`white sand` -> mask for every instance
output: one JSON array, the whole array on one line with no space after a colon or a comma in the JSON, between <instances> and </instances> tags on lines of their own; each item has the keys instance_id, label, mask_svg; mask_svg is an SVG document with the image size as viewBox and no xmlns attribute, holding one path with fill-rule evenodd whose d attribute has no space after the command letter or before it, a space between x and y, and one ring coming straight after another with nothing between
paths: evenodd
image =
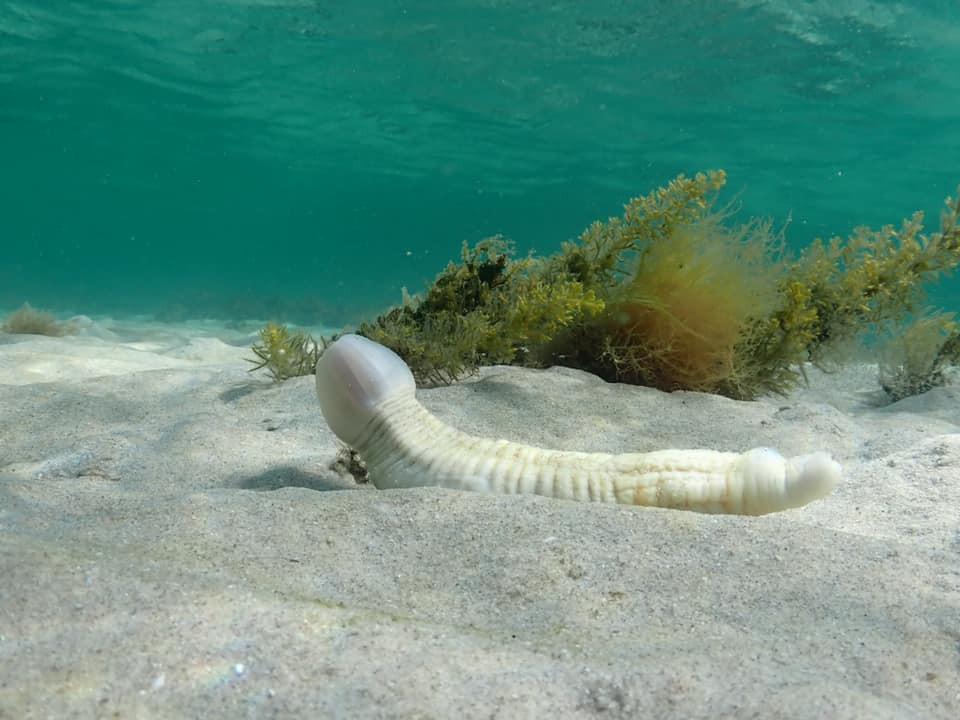
<instances>
[{"instance_id":1,"label":"white sand","mask_svg":"<svg viewBox=\"0 0 960 720\"><path fill-rule=\"evenodd\" d=\"M634 717L951 718L960 717L960 389L953 385L885 407L870 366L812 378L812 387L792 396L745 404L711 396L610 385L580 371L489 368L474 381L420 393L425 405L465 431L556 447L614 452L677 446L741 450L767 444L790 454L825 448L843 463L846 480L833 495L806 508L756 519L423 489L380 493L330 469L337 446L319 414L310 377L278 385L248 372L250 329L178 328L90 323L75 337L0 336L0 717L630 718Z\"/></svg>"}]
</instances>

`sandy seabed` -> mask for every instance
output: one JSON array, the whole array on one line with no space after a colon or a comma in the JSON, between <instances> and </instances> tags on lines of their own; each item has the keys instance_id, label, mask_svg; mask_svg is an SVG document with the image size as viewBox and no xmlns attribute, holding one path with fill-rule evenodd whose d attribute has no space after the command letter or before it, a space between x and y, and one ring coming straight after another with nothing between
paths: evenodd
<instances>
[{"instance_id":1,"label":"sandy seabed","mask_svg":"<svg viewBox=\"0 0 960 720\"><path fill-rule=\"evenodd\" d=\"M798 510L754 518L567 502L535 497L491 496L429 488L380 492L335 469L337 443L318 412L311 377L276 384L247 370L254 328L79 320L66 338L0 335L0 718L306 717L329 718L960 718L960 385L886 405L872 365L852 366L832 376L811 372L811 385L789 397L740 402L712 396L608 384L582 371L492 367L464 383L418 392L431 411L467 432L565 449L623 452L687 446L740 451L763 444L791 455L826 449L844 465L844 481L831 496Z\"/></svg>"}]
</instances>

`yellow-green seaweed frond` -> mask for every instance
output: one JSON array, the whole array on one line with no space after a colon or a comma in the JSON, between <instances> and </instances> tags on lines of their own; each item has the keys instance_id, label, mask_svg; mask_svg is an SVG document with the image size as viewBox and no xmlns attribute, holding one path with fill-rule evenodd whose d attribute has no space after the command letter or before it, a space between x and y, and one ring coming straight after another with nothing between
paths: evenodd
<instances>
[{"instance_id":1,"label":"yellow-green seaweed frond","mask_svg":"<svg viewBox=\"0 0 960 720\"><path fill-rule=\"evenodd\" d=\"M361 326L359 333L393 349L410 365L416 379L423 384L449 383L475 371L482 364L525 362L531 345L549 338L560 328L587 314L598 311L603 305L593 291L585 289L582 283L561 273L543 274L541 265L528 257L513 259L511 245L499 236L482 240L473 247L463 244L460 263L449 263L419 299L406 297L404 304Z\"/></svg>"},{"instance_id":2,"label":"yellow-green seaweed frond","mask_svg":"<svg viewBox=\"0 0 960 720\"><path fill-rule=\"evenodd\" d=\"M313 374L322 348L310 335L302 331L291 332L283 325L269 323L258 331L259 341L250 348L258 359L247 359L255 365L250 372L265 368L275 382L280 382L295 377Z\"/></svg>"},{"instance_id":3,"label":"yellow-green seaweed frond","mask_svg":"<svg viewBox=\"0 0 960 720\"><path fill-rule=\"evenodd\" d=\"M565 242L562 247L563 266L572 277L583 282L585 287L602 293L603 288L613 285L628 271L624 266L636 253L642 252L652 244L669 238L677 227L688 224L701 217L713 202L716 194L726 181L724 170L715 170L689 177L681 174L662 187L645 196L634 197L625 204L623 217L610 217L606 222L596 221L584 230L577 242Z\"/></svg>"},{"instance_id":4,"label":"yellow-green seaweed frond","mask_svg":"<svg viewBox=\"0 0 960 720\"><path fill-rule=\"evenodd\" d=\"M870 327L881 327L902 322L907 315L920 307L925 296L925 285L960 264L960 227L956 224L960 213L960 190L957 200L947 198L940 231L927 236L922 233L922 213L916 213L897 228L889 224L876 231L859 225L846 240L835 236L826 242L816 240L792 267L782 285L785 307L776 315L782 333L796 342L805 341L809 361L820 363L829 358L831 351Z\"/></svg>"},{"instance_id":5,"label":"yellow-green seaweed frond","mask_svg":"<svg viewBox=\"0 0 960 720\"><path fill-rule=\"evenodd\" d=\"M753 325L778 307L777 283L781 268L778 256L781 243L768 221L753 221L734 227L725 226L726 212L705 209L673 224L669 236L647 244L628 266L629 272L619 284L607 290L603 312L586 319L579 335L571 333L569 345L555 344L552 351L609 380L647 385L669 391L683 389L752 397L764 384L751 359L741 351Z\"/></svg>"}]
</instances>

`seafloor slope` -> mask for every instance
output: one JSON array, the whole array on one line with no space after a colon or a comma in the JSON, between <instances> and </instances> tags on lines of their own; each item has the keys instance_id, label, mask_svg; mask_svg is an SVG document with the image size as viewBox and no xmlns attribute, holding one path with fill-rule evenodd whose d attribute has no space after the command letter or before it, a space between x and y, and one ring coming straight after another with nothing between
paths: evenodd
<instances>
[{"instance_id":1,"label":"seafloor slope","mask_svg":"<svg viewBox=\"0 0 960 720\"><path fill-rule=\"evenodd\" d=\"M718 397L609 385L579 371L490 368L469 383L420 393L432 411L467 431L571 449L623 451L682 445L734 450L769 444L791 454L826 448L844 464L846 480L833 495L804 509L755 519L581 504L531 497L485 496L432 489L378 492L332 470L337 445L319 414L310 377L277 385L246 373L244 347L173 331L135 342L104 333L55 339L6 336L0 344L0 642L0 717L624 717L956 718L960 709L960 391L953 386L882 408L871 367L813 377L812 387L793 396L743 404Z\"/></svg>"}]
</instances>

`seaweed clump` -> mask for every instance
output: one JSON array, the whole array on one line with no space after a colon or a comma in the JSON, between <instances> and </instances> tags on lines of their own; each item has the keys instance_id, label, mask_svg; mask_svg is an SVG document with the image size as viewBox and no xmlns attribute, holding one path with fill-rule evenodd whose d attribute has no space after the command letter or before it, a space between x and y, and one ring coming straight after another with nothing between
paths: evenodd
<instances>
[{"instance_id":1,"label":"seaweed clump","mask_svg":"<svg viewBox=\"0 0 960 720\"><path fill-rule=\"evenodd\" d=\"M313 374L318 360L326 341L322 340L320 345L308 334L302 331L291 332L283 325L269 323L258 331L259 341L251 348L257 359L247 359L255 365L250 372L265 368L275 382L279 382L295 377Z\"/></svg>"},{"instance_id":2,"label":"seaweed clump","mask_svg":"<svg viewBox=\"0 0 960 720\"><path fill-rule=\"evenodd\" d=\"M765 366L757 364L748 344L750 332L757 320L778 308L777 280L783 269L778 256L783 241L767 221L755 220L731 227L726 222L734 212L730 206L715 209L716 192L726 183L723 170L687 177L682 175L648 195L631 199L625 206L623 216L592 224L577 241L564 244L559 261L572 272L587 278L605 304L603 312L561 334L545 349L544 360L577 366L612 381L646 385L666 390L696 390L741 397L781 384L784 379L775 373L765 377Z\"/></svg>"},{"instance_id":3,"label":"seaweed clump","mask_svg":"<svg viewBox=\"0 0 960 720\"><path fill-rule=\"evenodd\" d=\"M899 333L893 336L881 352L879 383L893 403L909 396L917 395L947 383L946 368L960 363L960 327L954 319L954 313L931 312L922 314Z\"/></svg>"},{"instance_id":4,"label":"seaweed clump","mask_svg":"<svg viewBox=\"0 0 960 720\"><path fill-rule=\"evenodd\" d=\"M592 225L577 242L564 245L563 256L583 261L604 286L598 292L606 311L553 344L552 360L570 361L607 379L649 385L666 390L698 390L746 400L765 393L787 394L804 379L803 368L807 362L824 369L842 360L852 341L864 333L896 326L919 307L924 297L924 285L960 264L960 199L947 199L939 233L922 233L922 214L918 213L897 228L887 225L876 231L860 226L846 239L817 240L796 259L785 257L782 233L774 233L768 221L753 219L741 225L730 225L731 207L715 208L716 193L726 181L722 171L679 178L648 196L629 201L623 217Z\"/></svg>"},{"instance_id":5,"label":"seaweed clump","mask_svg":"<svg viewBox=\"0 0 960 720\"><path fill-rule=\"evenodd\" d=\"M12 334L32 334L58 337L66 334L68 330L66 326L58 322L52 314L34 309L30 304L25 302L20 308L8 315L0 329L4 332Z\"/></svg>"},{"instance_id":6,"label":"seaweed clump","mask_svg":"<svg viewBox=\"0 0 960 720\"><path fill-rule=\"evenodd\" d=\"M488 238L471 247L464 243L459 264L451 261L421 296L403 295L403 303L360 327L358 332L395 350L410 366L420 384L450 383L486 364L509 363L537 367L556 363L588 370L609 381L642 384L666 390L697 390L747 400L765 393L787 394L803 380L806 362L825 369L842 360L849 343L865 332L894 328L922 306L925 285L960 264L960 198L947 198L939 232L924 235L921 212L896 227L857 227L849 237L817 240L796 258L786 256L782 231L774 231L769 221L754 218L739 224L732 222L735 207L716 205L727 176L719 170L674 178L666 186L628 201L621 216L594 222L576 240L565 242L554 256L514 258L513 247L501 237ZM259 357L277 379L312 371L320 349L299 339L291 346L273 330L264 335ZM940 364L954 357L955 340L944 341ZM288 360L306 352L313 347L305 361ZM939 365L925 373L936 381Z\"/></svg>"},{"instance_id":7,"label":"seaweed clump","mask_svg":"<svg viewBox=\"0 0 960 720\"><path fill-rule=\"evenodd\" d=\"M960 191L956 198L946 198L939 233L923 234L923 213L917 212L898 227L886 225L876 231L864 226L857 227L848 238L833 237L828 241L816 240L791 267L780 288L784 306L766 320L768 327L760 329L759 336L766 340L794 345L789 355L803 356L816 364L828 363L836 349L867 330L884 330L902 325L910 315L921 309L925 296L925 285L960 265Z\"/></svg>"},{"instance_id":8,"label":"seaweed clump","mask_svg":"<svg viewBox=\"0 0 960 720\"><path fill-rule=\"evenodd\" d=\"M471 247L463 243L460 264L450 262L420 298L404 294L404 302L370 323L361 324L358 333L394 349L409 365L419 383L431 384L449 383L474 371L482 364L527 363L530 359L531 348L550 339L562 328L581 318L598 312L603 306L593 291L571 276L547 276L541 262L530 257L514 259L511 245L501 237L490 237Z\"/></svg>"},{"instance_id":9,"label":"seaweed clump","mask_svg":"<svg viewBox=\"0 0 960 720\"><path fill-rule=\"evenodd\" d=\"M939 232L924 236L919 212L899 227L856 228L850 237L815 241L797 260L784 257L782 233L773 232L770 222L756 219L735 226L729 222L735 211L729 206L716 208L716 196L727 180L723 170L678 177L648 195L630 199L622 216L595 222L575 241L564 243L559 253L545 258L513 259L508 245L501 238L486 239L473 248L464 247L460 264L450 263L420 299L405 296L403 305L360 327L361 333L396 350L411 366L420 382L449 382L485 363L514 363L528 365L563 364L589 370L610 381L638 383L668 390L700 390L746 400L768 392L786 394L801 381L807 361L824 368L841 357L848 342L865 331L898 324L920 305L924 284L960 263L959 200L948 199Z\"/></svg>"}]
</instances>

